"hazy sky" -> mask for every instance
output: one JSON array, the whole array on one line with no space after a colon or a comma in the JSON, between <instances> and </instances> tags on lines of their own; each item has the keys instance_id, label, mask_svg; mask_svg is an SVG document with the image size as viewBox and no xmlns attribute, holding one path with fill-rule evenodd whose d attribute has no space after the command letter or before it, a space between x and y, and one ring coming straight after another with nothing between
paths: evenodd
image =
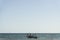
<instances>
[{"instance_id":1,"label":"hazy sky","mask_svg":"<svg viewBox=\"0 0 60 40\"><path fill-rule=\"evenodd\" d=\"M35 32L38 33L36 32L42 33L46 33L50 32L48 33L60 32L60 0L0 0L0 33L3 33L1 32L6 33L6 32L9 33L22 33L31 32Z\"/></svg>"}]
</instances>

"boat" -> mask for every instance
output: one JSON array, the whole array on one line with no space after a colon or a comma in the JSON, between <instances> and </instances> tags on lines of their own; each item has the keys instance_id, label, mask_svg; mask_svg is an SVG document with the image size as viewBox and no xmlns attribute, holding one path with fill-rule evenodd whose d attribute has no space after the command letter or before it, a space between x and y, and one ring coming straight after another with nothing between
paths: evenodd
<instances>
[{"instance_id":1,"label":"boat","mask_svg":"<svg viewBox=\"0 0 60 40\"><path fill-rule=\"evenodd\" d=\"M34 36L30 34L26 36L28 37L26 38L33 38L37 39L37 36Z\"/></svg>"}]
</instances>

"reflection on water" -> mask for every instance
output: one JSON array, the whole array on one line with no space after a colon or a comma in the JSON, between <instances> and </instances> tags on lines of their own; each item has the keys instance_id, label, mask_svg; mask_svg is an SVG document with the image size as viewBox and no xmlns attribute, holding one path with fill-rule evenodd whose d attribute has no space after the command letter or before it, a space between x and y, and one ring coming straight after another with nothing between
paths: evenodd
<instances>
[{"instance_id":1,"label":"reflection on water","mask_svg":"<svg viewBox=\"0 0 60 40\"><path fill-rule=\"evenodd\" d=\"M0 40L60 40L60 34L49 34L43 33L39 34L41 33L36 33L36 34L38 38L36 39L32 38L28 38L26 37L26 33L21 33L17 34L19 33L15 34L17 33L11 34L4 33L2 34L1 32L0 36Z\"/></svg>"}]
</instances>

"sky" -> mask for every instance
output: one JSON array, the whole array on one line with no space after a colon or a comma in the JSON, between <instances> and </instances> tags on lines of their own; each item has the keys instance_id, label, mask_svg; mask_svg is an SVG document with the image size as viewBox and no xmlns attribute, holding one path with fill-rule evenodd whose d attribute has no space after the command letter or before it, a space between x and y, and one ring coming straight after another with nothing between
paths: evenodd
<instances>
[{"instance_id":1,"label":"sky","mask_svg":"<svg viewBox=\"0 0 60 40\"><path fill-rule=\"evenodd\" d=\"M60 33L60 0L0 0L0 33Z\"/></svg>"}]
</instances>

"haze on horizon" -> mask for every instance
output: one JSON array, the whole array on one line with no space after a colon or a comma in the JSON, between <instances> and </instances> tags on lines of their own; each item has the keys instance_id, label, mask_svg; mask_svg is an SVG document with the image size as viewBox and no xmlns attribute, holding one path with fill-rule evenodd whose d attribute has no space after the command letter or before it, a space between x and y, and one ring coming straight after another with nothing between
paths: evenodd
<instances>
[{"instance_id":1,"label":"haze on horizon","mask_svg":"<svg viewBox=\"0 0 60 40\"><path fill-rule=\"evenodd\" d=\"M27 33L31 32L32 33L56 33L60 32L60 0L0 0L0 20L1 18L0 23L0 33Z\"/></svg>"}]
</instances>

